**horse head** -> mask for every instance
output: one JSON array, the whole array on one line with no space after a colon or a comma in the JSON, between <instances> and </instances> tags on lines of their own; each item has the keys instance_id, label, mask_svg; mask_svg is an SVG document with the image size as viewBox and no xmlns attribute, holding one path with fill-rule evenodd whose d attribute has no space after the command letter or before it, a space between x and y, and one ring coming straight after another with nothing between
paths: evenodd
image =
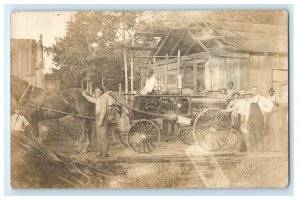
<instances>
[{"instance_id":1,"label":"horse head","mask_svg":"<svg viewBox=\"0 0 300 200\"><path fill-rule=\"evenodd\" d=\"M36 96L41 96L39 95L43 94L43 89L35 87L31 85L26 81L21 79L21 78L12 75L10 76L11 88L11 94L18 103L22 97L28 96L31 91L35 91L37 93L34 95L31 94L31 98L36 98Z\"/></svg>"},{"instance_id":2,"label":"horse head","mask_svg":"<svg viewBox=\"0 0 300 200\"><path fill-rule=\"evenodd\" d=\"M10 90L11 88L11 93L13 97L14 97L16 101L19 101L21 97L24 93L26 89L27 88L29 83L23 80L18 77L11 75L10 78L11 87Z\"/></svg>"}]
</instances>

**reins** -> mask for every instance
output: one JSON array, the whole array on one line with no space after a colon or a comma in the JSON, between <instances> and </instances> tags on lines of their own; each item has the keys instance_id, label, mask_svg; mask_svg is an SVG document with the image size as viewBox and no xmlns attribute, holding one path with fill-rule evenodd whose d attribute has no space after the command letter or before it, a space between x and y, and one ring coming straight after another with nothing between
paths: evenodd
<instances>
[{"instance_id":1,"label":"reins","mask_svg":"<svg viewBox=\"0 0 300 200\"><path fill-rule=\"evenodd\" d=\"M95 120L95 117L87 116L80 115L66 112L57 110L44 107L40 106L33 105L29 105L24 103L19 103L20 105L36 108L41 110L45 110L58 113L72 116L82 118L93 120Z\"/></svg>"},{"instance_id":2,"label":"reins","mask_svg":"<svg viewBox=\"0 0 300 200\"><path fill-rule=\"evenodd\" d=\"M20 98L18 102L22 102L21 101L24 97L28 90L31 85L31 83L28 83L28 85L25 90L21 97Z\"/></svg>"}]
</instances>

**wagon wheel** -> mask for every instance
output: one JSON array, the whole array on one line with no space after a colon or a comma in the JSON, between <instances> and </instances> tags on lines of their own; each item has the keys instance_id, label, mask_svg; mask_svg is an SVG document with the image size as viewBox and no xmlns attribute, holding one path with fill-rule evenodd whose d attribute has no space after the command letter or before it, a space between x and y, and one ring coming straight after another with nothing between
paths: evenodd
<instances>
[{"instance_id":1,"label":"wagon wheel","mask_svg":"<svg viewBox=\"0 0 300 200\"><path fill-rule=\"evenodd\" d=\"M193 131L190 127L189 129L183 129L179 130L179 134L178 136L181 141L186 144L191 145L195 143L194 140Z\"/></svg>"},{"instance_id":2,"label":"wagon wheel","mask_svg":"<svg viewBox=\"0 0 300 200\"><path fill-rule=\"evenodd\" d=\"M135 151L141 153L148 153L154 150L158 145L160 138L160 132L156 124L153 122L149 120L145 119L141 119L134 122L130 127L127 133L127 143L130 148Z\"/></svg>"},{"instance_id":3,"label":"wagon wheel","mask_svg":"<svg viewBox=\"0 0 300 200\"><path fill-rule=\"evenodd\" d=\"M126 132L125 134L120 132L121 131L117 131L117 135L116 133L118 141L123 145L128 147L127 141L126 138Z\"/></svg>"},{"instance_id":4,"label":"wagon wheel","mask_svg":"<svg viewBox=\"0 0 300 200\"><path fill-rule=\"evenodd\" d=\"M209 109L202 111L196 118L193 127L193 134L195 142L205 149L211 151L215 151L219 150L225 146L226 145L233 130L232 127L231 122L228 116L223 112L217 109Z\"/></svg>"}]
</instances>

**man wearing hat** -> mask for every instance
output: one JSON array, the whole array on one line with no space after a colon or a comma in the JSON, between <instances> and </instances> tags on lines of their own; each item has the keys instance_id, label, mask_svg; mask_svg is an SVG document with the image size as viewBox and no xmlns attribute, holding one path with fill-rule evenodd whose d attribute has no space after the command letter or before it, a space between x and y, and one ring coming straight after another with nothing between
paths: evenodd
<instances>
[{"instance_id":1,"label":"man wearing hat","mask_svg":"<svg viewBox=\"0 0 300 200\"><path fill-rule=\"evenodd\" d=\"M239 96L240 96L238 92L237 92L233 94L232 97L233 98L229 103L226 110L230 111L228 112L232 111L231 114L231 119L233 127L233 128L238 129L239 127L238 115L237 110L239 100L240 102Z\"/></svg>"},{"instance_id":2,"label":"man wearing hat","mask_svg":"<svg viewBox=\"0 0 300 200\"><path fill-rule=\"evenodd\" d=\"M109 150L108 141L108 131L109 121L107 113L108 110L111 109L111 106L114 102L113 98L107 93L105 93L104 89L101 87L99 87L95 89L95 97L88 96L85 91L82 91L82 95L89 101L92 103L96 104L95 108L96 122L97 140L100 147L100 153L98 156L103 158L108 157L108 148Z\"/></svg>"},{"instance_id":3,"label":"man wearing hat","mask_svg":"<svg viewBox=\"0 0 300 200\"><path fill-rule=\"evenodd\" d=\"M253 96L248 92L246 92L243 88L239 93L239 97L236 103L231 107L228 106L227 110L226 108L226 112L231 112L231 110L233 114L232 115L234 116L236 112L236 115L237 119L231 119L232 121L233 126L236 126L236 129L241 131L242 135L241 136L241 151L246 151L247 148L248 150L249 142L248 132L247 123L246 123L250 108L250 98ZM233 95L236 96L238 95Z\"/></svg>"},{"instance_id":4,"label":"man wearing hat","mask_svg":"<svg viewBox=\"0 0 300 200\"><path fill-rule=\"evenodd\" d=\"M251 92L253 96L251 100L250 110L248 118L248 123L250 146L250 151L259 152L263 152L264 144L264 117L265 113L268 113L272 111L273 105L272 101L263 96L259 95L257 86L255 86L251 88Z\"/></svg>"},{"instance_id":5,"label":"man wearing hat","mask_svg":"<svg viewBox=\"0 0 300 200\"><path fill-rule=\"evenodd\" d=\"M146 82L144 87L141 91L140 94L145 95L150 94L154 94L155 92L155 88L157 85L157 81L154 75L154 72L152 68L149 68L145 71L147 72L146 76L147 76Z\"/></svg>"}]
</instances>

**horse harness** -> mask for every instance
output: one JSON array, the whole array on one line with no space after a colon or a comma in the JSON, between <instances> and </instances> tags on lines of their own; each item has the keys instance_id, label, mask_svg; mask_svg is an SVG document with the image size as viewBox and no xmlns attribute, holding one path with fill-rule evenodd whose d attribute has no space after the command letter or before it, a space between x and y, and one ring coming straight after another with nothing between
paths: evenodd
<instances>
[{"instance_id":1,"label":"horse harness","mask_svg":"<svg viewBox=\"0 0 300 200\"><path fill-rule=\"evenodd\" d=\"M43 97L42 101L40 101L39 100L38 105L32 105L25 103L27 102L22 102L26 93L28 93L30 86L33 86L29 83L24 92L19 100L17 104L19 104L25 106L36 108L38 116L39 115L40 115L41 110L47 110L47 111L59 113L76 117L83 118L91 120L95 120L95 117L88 116L84 116L76 114L66 112L49 108L45 107L43 107L45 104L47 96L51 93L47 92L49 91L39 92L34 91L31 89L32 92L41 93L43 93Z\"/></svg>"}]
</instances>

